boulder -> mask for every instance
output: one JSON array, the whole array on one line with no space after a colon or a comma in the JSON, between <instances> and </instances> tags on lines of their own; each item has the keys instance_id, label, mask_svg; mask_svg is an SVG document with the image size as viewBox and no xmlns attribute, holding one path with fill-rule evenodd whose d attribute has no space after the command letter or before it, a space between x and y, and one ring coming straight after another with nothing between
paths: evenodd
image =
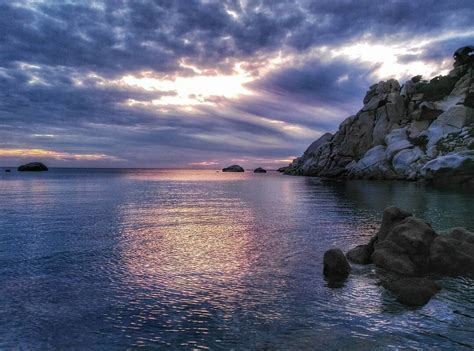
<instances>
[{"instance_id":1,"label":"boulder","mask_svg":"<svg viewBox=\"0 0 474 351\"><path fill-rule=\"evenodd\" d=\"M430 126L427 130L426 134L428 138L428 148L435 146L438 141L445 136L451 133L460 132L462 128L474 123L474 109L463 105L455 105L439 116Z\"/></svg>"},{"instance_id":2,"label":"boulder","mask_svg":"<svg viewBox=\"0 0 474 351\"><path fill-rule=\"evenodd\" d=\"M340 249L330 249L324 253L323 266L323 272L326 277L330 279L345 279L349 275L351 268L346 258L343 253Z\"/></svg>"},{"instance_id":3,"label":"boulder","mask_svg":"<svg viewBox=\"0 0 474 351\"><path fill-rule=\"evenodd\" d=\"M400 223L406 218L413 216L412 214L406 211L400 209L394 206L390 206L385 209L383 213L382 222L379 230L377 234L377 240L381 241L385 240L386 237L391 229L396 225Z\"/></svg>"},{"instance_id":4,"label":"boulder","mask_svg":"<svg viewBox=\"0 0 474 351\"><path fill-rule=\"evenodd\" d=\"M405 114L405 103L403 98L397 93L391 93L387 96L390 102L377 109L375 115L375 124L373 129L373 133L372 137L374 146L377 145L382 144L386 135L395 128L399 128L402 120Z\"/></svg>"},{"instance_id":5,"label":"boulder","mask_svg":"<svg viewBox=\"0 0 474 351\"><path fill-rule=\"evenodd\" d=\"M345 167L348 172L348 177L351 178L378 179L394 179L396 176L391 166L386 159L386 147L379 145L367 151L363 158L356 162L354 160Z\"/></svg>"},{"instance_id":6,"label":"boulder","mask_svg":"<svg viewBox=\"0 0 474 351\"><path fill-rule=\"evenodd\" d=\"M429 302L431 298L439 292L441 288L438 284L431 280L426 278L402 278L397 280L387 281L382 283L383 286L394 294L398 301L406 305L413 306L422 306Z\"/></svg>"},{"instance_id":7,"label":"boulder","mask_svg":"<svg viewBox=\"0 0 474 351\"><path fill-rule=\"evenodd\" d=\"M352 249L347 252L346 255L347 259L354 263L361 264L368 264L372 262L371 257L373 251L373 247L370 246L372 245L367 244L365 245L359 245Z\"/></svg>"},{"instance_id":8,"label":"boulder","mask_svg":"<svg viewBox=\"0 0 474 351\"><path fill-rule=\"evenodd\" d=\"M400 92L400 95L404 97L407 97L413 94L415 89L415 84L411 79L407 81L403 84L403 85Z\"/></svg>"},{"instance_id":9,"label":"boulder","mask_svg":"<svg viewBox=\"0 0 474 351\"><path fill-rule=\"evenodd\" d=\"M48 171L48 168L43 163L39 162L33 162L23 165L19 166L17 170L21 172L35 172Z\"/></svg>"},{"instance_id":10,"label":"boulder","mask_svg":"<svg viewBox=\"0 0 474 351\"><path fill-rule=\"evenodd\" d=\"M416 162L425 156L424 152L418 147L414 147L416 148L406 149L402 150L395 155L392 160L393 169L399 174L407 175L407 179L413 172L416 174L422 166Z\"/></svg>"},{"instance_id":11,"label":"boulder","mask_svg":"<svg viewBox=\"0 0 474 351\"><path fill-rule=\"evenodd\" d=\"M415 138L419 137L425 130L427 130L430 124L430 121L412 121L408 127L407 132L407 136L412 139Z\"/></svg>"},{"instance_id":12,"label":"boulder","mask_svg":"<svg viewBox=\"0 0 474 351\"><path fill-rule=\"evenodd\" d=\"M446 236L438 236L433 242L430 249L430 260L432 270L438 273L451 276L466 275L474 277L474 234L460 228L456 228Z\"/></svg>"},{"instance_id":13,"label":"boulder","mask_svg":"<svg viewBox=\"0 0 474 351\"><path fill-rule=\"evenodd\" d=\"M244 172L244 170L241 166L237 165L233 165L222 169L223 172Z\"/></svg>"},{"instance_id":14,"label":"boulder","mask_svg":"<svg viewBox=\"0 0 474 351\"><path fill-rule=\"evenodd\" d=\"M407 140L399 140L399 141L392 143L387 147L386 152L386 160L391 161L395 155L396 154L401 151L407 149L413 148L415 146L412 144Z\"/></svg>"},{"instance_id":15,"label":"boulder","mask_svg":"<svg viewBox=\"0 0 474 351\"><path fill-rule=\"evenodd\" d=\"M431 121L436 119L439 115L443 113L443 111L435 108L432 108L428 107L426 103L424 103L420 105L421 109L418 119L422 121L427 120Z\"/></svg>"},{"instance_id":16,"label":"boulder","mask_svg":"<svg viewBox=\"0 0 474 351\"><path fill-rule=\"evenodd\" d=\"M443 185L470 183L474 180L474 149L462 152L439 156L425 164L421 169L421 175L425 178L432 181L433 183Z\"/></svg>"},{"instance_id":17,"label":"boulder","mask_svg":"<svg viewBox=\"0 0 474 351\"><path fill-rule=\"evenodd\" d=\"M371 257L375 264L392 272L404 275L413 275L425 273L429 270L430 252L430 246L436 236L436 234L428 223L416 217L407 217L390 228L385 236L379 237L374 247L374 251Z\"/></svg>"},{"instance_id":18,"label":"boulder","mask_svg":"<svg viewBox=\"0 0 474 351\"><path fill-rule=\"evenodd\" d=\"M474 244L474 233L473 233L469 231L464 228L457 227L457 228L452 229L450 233L446 235L449 238L451 238L456 240L463 241L470 244Z\"/></svg>"},{"instance_id":19,"label":"boulder","mask_svg":"<svg viewBox=\"0 0 474 351\"><path fill-rule=\"evenodd\" d=\"M260 167L257 168L252 172L257 173L266 173L268 172L264 169Z\"/></svg>"}]
</instances>

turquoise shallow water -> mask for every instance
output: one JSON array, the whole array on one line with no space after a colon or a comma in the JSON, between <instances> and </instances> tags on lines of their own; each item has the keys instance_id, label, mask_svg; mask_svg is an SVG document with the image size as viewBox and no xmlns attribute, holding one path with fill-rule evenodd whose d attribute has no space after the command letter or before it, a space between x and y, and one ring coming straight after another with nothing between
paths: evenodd
<instances>
[{"instance_id":1,"label":"turquoise shallow water","mask_svg":"<svg viewBox=\"0 0 474 351\"><path fill-rule=\"evenodd\" d=\"M0 348L50 349L121 349L145 346L187 349L376 349L396 348L467 349L474 347L474 281L462 278L444 278L440 282L444 289L423 308L409 309L397 303L391 295L376 285L377 276L373 266L358 266L342 288L329 288L322 276L322 255L328 248L339 247L344 250L368 241L377 229L383 209L390 205L398 205L432 222L435 229L441 232L456 225L474 229L474 194L432 189L412 183L352 182L325 182L315 178L290 177L271 172L267 174L236 174L211 171L137 170L68 170L54 169L46 173L0 173Z\"/></svg>"}]
</instances>

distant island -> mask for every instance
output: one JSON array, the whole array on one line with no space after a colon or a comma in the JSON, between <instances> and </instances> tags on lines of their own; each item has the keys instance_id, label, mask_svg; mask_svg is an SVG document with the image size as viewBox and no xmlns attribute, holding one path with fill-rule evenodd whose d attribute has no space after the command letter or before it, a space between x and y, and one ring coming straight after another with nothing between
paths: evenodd
<instances>
[{"instance_id":1,"label":"distant island","mask_svg":"<svg viewBox=\"0 0 474 351\"><path fill-rule=\"evenodd\" d=\"M48 171L48 167L42 163L40 162L33 162L23 165L19 166L17 170L20 172L37 172Z\"/></svg>"},{"instance_id":2,"label":"distant island","mask_svg":"<svg viewBox=\"0 0 474 351\"><path fill-rule=\"evenodd\" d=\"M439 76L427 81L416 75L401 86L395 79L380 82L370 87L363 101L365 106L355 115L349 117L340 124L339 129L335 134L326 133L308 147L302 156L296 159L287 167L282 167L278 171L291 175L303 175L336 178L382 179L393 180L424 180L438 184L466 184L474 186L474 46L468 46L458 49L454 54L454 69L446 76Z\"/></svg>"},{"instance_id":3,"label":"distant island","mask_svg":"<svg viewBox=\"0 0 474 351\"><path fill-rule=\"evenodd\" d=\"M223 172L245 172L244 168L238 165L233 165L222 169Z\"/></svg>"}]
</instances>

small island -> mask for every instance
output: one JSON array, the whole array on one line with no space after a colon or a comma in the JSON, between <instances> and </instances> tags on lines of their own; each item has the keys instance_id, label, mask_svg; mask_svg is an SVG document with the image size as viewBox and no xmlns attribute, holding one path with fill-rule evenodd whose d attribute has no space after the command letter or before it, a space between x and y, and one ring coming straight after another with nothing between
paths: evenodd
<instances>
[{"instance_id":1,"label":"small island","mask_svg":"<svg viewBox=\"0 0 474 351\"><path fill-rule=\"evenodd\" d=\"M17 170L20 172L37 172L48 171L48 167L42 163L40 162L33 162L23 165L19 166Z\"/></svg>"},{"instance_id":2,"label":"small island","mask_svg":"<svg viewBox=\"0 0 474 351\"><path fill-rule=\"evenodd\" d=\"M253 172L256 173L267 173L267 171L261 167L256 168Z\"/></svg>"},{"instance_id":3,"label":"small island","mask_svg":"<svg viewBox=\"0 0 474 351\"><path fill-rule=\"evenodd\" d=\"M237 165L233 165L222 169L222 172L244 172L244 170L241 166Z\"/></svg>"}]
</instances>

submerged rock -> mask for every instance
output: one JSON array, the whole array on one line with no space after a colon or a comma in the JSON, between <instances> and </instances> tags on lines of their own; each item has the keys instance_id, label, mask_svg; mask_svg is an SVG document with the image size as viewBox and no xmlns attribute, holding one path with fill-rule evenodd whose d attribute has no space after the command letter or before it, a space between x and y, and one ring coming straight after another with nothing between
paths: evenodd
<instances>
[{"instance_id":1,"label":"submerged rock","mask_svg":"<svg viewBox=\"0 0 474 351\"><path fill-rule=\"evenodd\" d=\"M259 167L255 169L254 172L255 173L266 173L268 172L264 169L260 167Z\"/></svg>"},{"instance_id":2,"label":"submerged rock","mask_svg":"<svg viewBox=\"0 0 474 351\"><path fill-rule=\"evenodd\" d=\"M387 281L382 284L385 288L393 293L399 302L411 306L422 306L429 302L431 298L439 292L441 288L438 284L431 280L426 278L402 278L397 280Z\"/></svg>"},{"instance_id":3,"label":"submerged rock","mask_svg":"<svg viewBox=\"0 0 474 351\"><path fill-rule=\"evenodd\" d=\"M17 170L21 172L31 172L48 171L48 169L43 163L39 162L33 162L23 165L19 166Z\"/></svg>"},{"instance_id":4,"label":"submerged rock","mask_svg":"<svg viewBox=\"0 0 474 351\"><path fill-rule=\"evenodd\" d=\"M233 165L222 169L223 172L244 172L244 170L241 166L237 165Z\"/></svg>"},{"instance_id":5,"label":"submerged rock","mask_svg":"<svg viewBox=\"0 0 474 351\"><path fill-rule=\"evenodd\" d=\"M323 266L324 264L323 272L326 277L330 279L345 279L349 275L351 268L346 258L343 253L340 249L330 249L324 253Z\"/></svg>"},{"instance_id":6,"label":"submerged rock","mask_svg":"<svg viewBox=\"0 0 474 351\"><path fill-rule=\"evenodd\" d=\"M5 172L11 172L11 170L10 169L6 169Z\"/></svg>"}]
</instances>

